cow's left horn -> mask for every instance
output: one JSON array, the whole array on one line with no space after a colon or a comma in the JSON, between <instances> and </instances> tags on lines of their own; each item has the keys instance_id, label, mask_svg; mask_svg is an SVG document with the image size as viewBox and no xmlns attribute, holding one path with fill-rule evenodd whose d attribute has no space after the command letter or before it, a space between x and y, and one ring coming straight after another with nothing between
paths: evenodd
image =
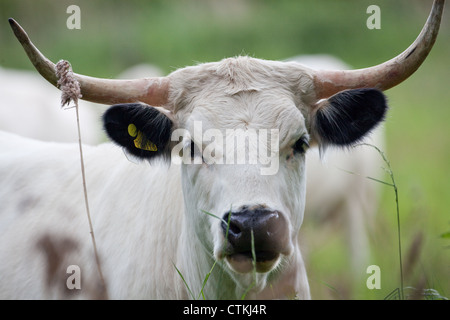
<instances>
[{"instance_id":1,"label":"cow's left horn","mask_svg":"<svg viewBox=\"0 0 450 320\"><path fill-rule=\"evenodd\" d=\"M163 106L168 102L169 79L165 77L158 77L128 80L101 79L78 74L74 74L81 86L82 99L103 104L115 104L120 103L143 102L155 106ZM14 19L10 18L9 22L13 30L15 35L25 50L30 60L41 75L53 85L57 86L56 68L55 64L45 57L33 44L24 30Z\"/></svg>"},{"instance_id":2,"label":"cow's left horn","mask_svg":"<svg viewBox=\"0 0 450 320\"><path fill-rule=\"evenodd\" d=\"M403 52L394 58L381 64L367 68L355 70L341 70L337 71L331 70L323 70L317 71L314 75L314 80L316 95L317 98L326 98L342 90L360 88L377 88L381 90L386 90L397 85L406 79L416 71L425 59L430 51L436 39L438 33L445 0L435 0L430 14L425 25L416 40Z\"/></svg>"}]
</instances>

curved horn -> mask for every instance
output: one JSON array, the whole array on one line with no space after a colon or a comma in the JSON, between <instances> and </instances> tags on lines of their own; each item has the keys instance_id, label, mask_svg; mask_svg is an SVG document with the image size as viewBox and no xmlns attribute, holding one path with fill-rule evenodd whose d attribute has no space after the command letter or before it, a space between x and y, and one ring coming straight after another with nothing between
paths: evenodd
<instances>
[{"instance_id":1,"label":"curved horn","mask_svg":"<svg viewBox=\"0 0 450 320\"><path fill-rule=\"evenodd\" d=\"M397 85L406 79L416 71L425 59L430 51L436 39L438 33L445 0L435 0L433 4L432 9L425 25L416 40L403 52L394 58L381 64L368 68L353 70L341 70L337 71L325 70L320 70L314 73L314 82L317 98L326 98L340 91L348 89L373 87L382 90L386 90Z\"/></svg>"},{"instance_id":2,"label":"curved horn","mask_svg":"<svg viewBox=\"0 0 450 320\"><path fill-rule=\"evenodd\" d=\"M143 102L155 106L162 106L168 102L169 80L167 77L158 77L141 79L125 80L103 79L86 76L73 73L80 84L82 96L82 99L103 104L115 104L120 103ZM30 60L40 74L48 81L55 86L57 86L56 68L55 64L46 58L33 44L24 30L14 19L10 18L9 22L15 35L25 50Z\"/></svg>"}]
</instances>

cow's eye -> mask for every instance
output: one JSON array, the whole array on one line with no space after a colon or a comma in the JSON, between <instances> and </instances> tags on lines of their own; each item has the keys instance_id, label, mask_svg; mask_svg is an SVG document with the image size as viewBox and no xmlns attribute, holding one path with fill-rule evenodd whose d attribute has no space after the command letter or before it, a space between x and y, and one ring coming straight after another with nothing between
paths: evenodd
<instances>
[{"instance_id":1,"label":"cow's eye","mask_svg":"<svg viewBox=\"0 0 450 320\"><path fill-rule=\"evenodd\" d=\"M309 139L307 136L303 136L298 140L297 140L293 147L294 153L303 154L304 154L309 147Z\"/></svg>"},{"instance_id":2,"label":"cow's eye","mask_svg":"<svg viewBox=\"0 0 450 320\"><path fill-rule=\"evenodd\" d=\"M203 162L203 157L201 153L201 152L196 144L191 140L190 149L190 153L191 159L193 159L197 157L201 157Z\"/></svg>"},{"instance_id":3,"label":"cow's eye","mask_svg":"<svg viewBox=\"0 0 450 320\"><path fill-rule=\"evenodd\" d=\"M192 141L191 140L190 148L190 152L191 158L194 158L195 156L196 150L196 146L194 142Z\"/></svg>"},{"instance_id":4,"label":"cow's eye","mask_svg":"<svg viewBox=\"0 0 450 320\"><path fill-rule=\"evenodd\" d=\"M197 156L200 155L200 152L198 148L194 142L192 141L189 142L191 143L183 145L183 149L180 150L180 152L179 156L183 158L184 157L188 157L188 154L192 160L193 159Z\"/></svg>"}]
</instances>

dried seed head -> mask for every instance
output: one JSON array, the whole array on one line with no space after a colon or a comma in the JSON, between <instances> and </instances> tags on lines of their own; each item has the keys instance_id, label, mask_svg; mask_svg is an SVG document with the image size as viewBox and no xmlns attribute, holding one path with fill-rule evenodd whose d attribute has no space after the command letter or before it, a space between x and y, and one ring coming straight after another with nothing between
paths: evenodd
<instances>
[{"instance_id":1,"label":"dried seed head","mask_svg":"<svg viewBox=\"0 0 450 320\"><path fill-rule=\"evenodd\" d=\"M65 60L60 60L56 65L56 75L58 78L57 86L59 87L62 93L61 96L61 108L69 104L72 99L77 106L78 99L82 97L81 92L80 86L79 82L75 78L71 66L69 62Z\"/></svg>"}]
</instances>

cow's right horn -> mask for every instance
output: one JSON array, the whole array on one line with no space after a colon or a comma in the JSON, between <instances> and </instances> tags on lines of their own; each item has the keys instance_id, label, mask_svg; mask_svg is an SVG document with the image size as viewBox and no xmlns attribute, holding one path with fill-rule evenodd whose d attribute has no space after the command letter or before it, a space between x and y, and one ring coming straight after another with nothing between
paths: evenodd
<instances>
[{"instance_id":1,"label":"cow's right horn","mask_svg":"<svg viewBox=\"0 0 450 320\"><path fill-rule=\"evenodd\" d=\"M141 102L155 106L163 106L168 103L169 79L165 77L158 77L128 80L103 79L86 76L74 73L74 75L80 84L82 96L82 99L103 104L111 104ZM34 45L30 40L26 32L14 19L10 18L9 21L15 35L25 50L30 60L41 75L53 85L57 86L56 68L55 64L45 57Z\"/></svg>"}]
</instances>

